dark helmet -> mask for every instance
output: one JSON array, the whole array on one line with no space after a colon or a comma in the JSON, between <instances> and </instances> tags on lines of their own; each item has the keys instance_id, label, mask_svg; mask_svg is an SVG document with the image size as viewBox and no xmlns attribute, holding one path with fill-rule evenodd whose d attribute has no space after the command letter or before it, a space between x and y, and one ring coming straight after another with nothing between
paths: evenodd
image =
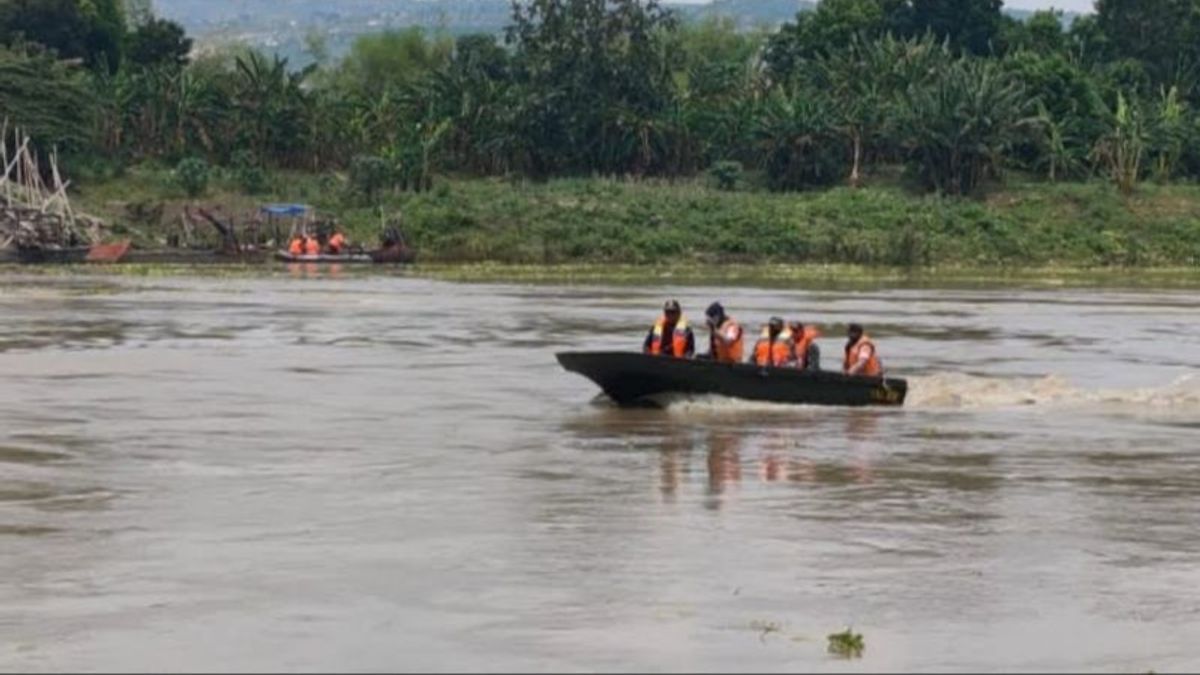
<instances>
[{"instance_id":1,"label":"dark helmet","mask_svg":"<svg viewBox=\"0 0 1200 675\"><path fill-rule=\"evenodd\" d=\"M714 302L709 305L705 312L706 316L715 322L725 318L725 311L720 302Z\"/></svg>"},{"instance_id":2,"label":"dark helmet","mask_svg":"<svg viewBox=\"0 0 1200 675\"><path fill-rule=\"evenodd\" d=\"M777 316L774 316L769 319L768 328L771 334L774 335L782 332L784 326L784 322L782 318Z\"/></svg>"},{"instance_id":3,"label":"dark helmet","mask_svg":"<svg viewBox=\"0 0 1200 675\"><path fill-rule=\"evenodd\" d=\"M679 302L672 298L664 303L663 311L667 314L681 314L681 307Z\"/></svg>"}]
</instances>

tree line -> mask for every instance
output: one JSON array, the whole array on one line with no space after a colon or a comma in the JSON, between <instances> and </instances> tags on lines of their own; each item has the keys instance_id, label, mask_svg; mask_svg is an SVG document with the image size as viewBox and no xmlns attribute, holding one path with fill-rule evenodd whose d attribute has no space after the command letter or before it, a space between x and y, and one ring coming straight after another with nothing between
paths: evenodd
<instances>
[{"instance_id":1,"label":"tree line","mask_svg":"<svg viewBox=\"0 0 1200 675\"><path fill-rule=\"evenodd\" d=\"M902 166L913 183L933 192L970 195L1014 170L1056 181L1103 176L1128 193L1141 181L1194 179L1200 174L1200 0L1098 0L1094 12L1064 27L1061 14L1043 10L1020 22L1003 14L1000 0L827 0L776 30L740 31L729 21L686 22L654 0L523 0L512 3L512 21L502 36L483 34L452 37L415 28L360 37L346 57L332 63L316 34L308 42L315 64L298 71L278 57L238 48L196 53L181 26L152 16L147 0L0 0L0 115L84 165L121 167L145 161L207 163L238 170L251 191L269 169L347 170L361 192L428 189L437 174L551 176L591 174L684 177L710 172L725 186L736 185L742 167L761 170L772 189L793 190L861 181L882 167Z\"/></svg>"}]
</instances>

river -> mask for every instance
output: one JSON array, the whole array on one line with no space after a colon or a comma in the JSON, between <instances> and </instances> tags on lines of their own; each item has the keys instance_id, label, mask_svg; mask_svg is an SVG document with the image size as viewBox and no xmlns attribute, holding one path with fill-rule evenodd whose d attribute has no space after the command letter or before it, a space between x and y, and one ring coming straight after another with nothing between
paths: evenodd
<instances>
[{"instance_id":1,"label":"river","mask_svg":"<svg viewBox=\"0 0 1200 675\"><path fill-rule=\"evenodd\" d=\"M7 273L0 286L0 670L762 670L894 671L899 670L1190 670L1200 664L1200 376L1200 298L1187 290L875 288L835 289L454 283L407 275L63 276ZM664 410L620 410L606 404L589 381L559 369L552 354L561 349L636 349L666 297L677 297L695 322L713 298L753 329L773 312L823 323L826 367L838 359L840 324L865 322L892 373L910 378L909 402L903 409L873 410L775 406L713 399L679 401ZM861 659L829 655L826 636L849 626L865 637Z\"/></svg>"}]
</instances>

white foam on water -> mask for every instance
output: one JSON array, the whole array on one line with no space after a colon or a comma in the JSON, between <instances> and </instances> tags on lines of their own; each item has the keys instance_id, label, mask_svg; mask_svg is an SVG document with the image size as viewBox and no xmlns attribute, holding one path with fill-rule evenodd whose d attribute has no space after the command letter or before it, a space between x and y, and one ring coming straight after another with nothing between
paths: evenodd
<instances>
[{"instance_id":1,"label":"white foam on water","mask_svg":"<svg viewBox=\"0 0 1200 675\"><path fill-rule=\"evenodd\" d=\"M1165 386L1127 389L1086 389L1073 385L1060 375L1049 375L1038 378L1007 378L979 376L956 373L942 373L929 376L910 378L906 406L916 408L957 408L970 409L1024 406L1066 407L1104 405L1129 410L1200 411L1200 379L1194 374L1183 375Z\"/></svg>"},{"instance_id":2,"label":"white foam on water","mask_svg":"<svg viewBox=\"0 0 1200 675\"><path fill-rule=\"evenodd\" d=\"M682 394L664 394L653 397L654 402L666 409L669 413L683 415L741 413L751 413L784 414L801 409L815 408L813 406L740 399L711 394L696 395Z\"/></svg>"},{"instance_id":3,"label":"white foam on water","mask_svg":"<svg viewBox=\"0 0 1200 675\"><path fill-rule=\"evenodd\" d=\"M909 388L904 407L912 409L958 409L971 410L1022 407L1101 407L1117 412L1139 412L1200 413L1200 375L1186 374L1163 386L1125 389L1087 389L1074 385L1061 375L1021 378L971 375L960 373L939 373L933 375L908 378ZM801 409L818 410L824 407L737 399L716 395L667 394L654 397L654 401L672 415L689 416L740 414L786 414Z\"/></svg>"}]
</instances>

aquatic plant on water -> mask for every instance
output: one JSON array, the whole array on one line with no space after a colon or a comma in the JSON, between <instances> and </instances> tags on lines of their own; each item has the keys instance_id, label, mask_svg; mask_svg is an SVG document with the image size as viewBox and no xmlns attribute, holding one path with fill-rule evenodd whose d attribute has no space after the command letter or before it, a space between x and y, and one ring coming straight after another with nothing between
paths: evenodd
<instances>
[{"instance_id":1,"label":"aquatic plant on water","mask_svg":"<svg viewBox=\"0 0 1200 675\"><path fill-rule=\"evenodd\" d=\"M865 645L862 633L854 633L849 626L843 632L828 634L828 650L830 653L843 658L861 658Z\"/></svg>"}]
</instances>

